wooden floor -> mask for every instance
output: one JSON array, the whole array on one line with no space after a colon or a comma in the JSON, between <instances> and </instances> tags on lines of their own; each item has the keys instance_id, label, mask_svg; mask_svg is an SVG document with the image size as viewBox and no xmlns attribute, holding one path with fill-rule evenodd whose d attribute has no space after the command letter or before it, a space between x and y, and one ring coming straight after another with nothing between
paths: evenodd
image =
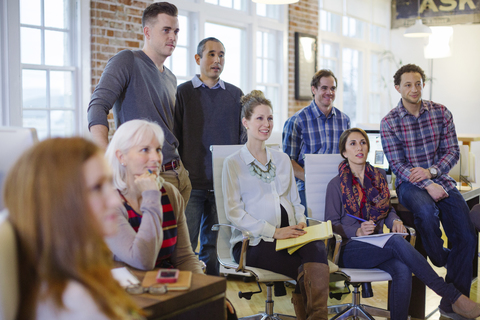
<instances>
[{"instance_id":1,"label":"wooden floor","mask_svg":"<svg viewBox=\"0 0 480 320\"><path fill-rule=\"evenodd\" d=\"M253 295L250 301L238 298L238 291L256 291L259 289L255 281L246 283L240 278L229 276L227 278L227 296L234 305L236 309L238 317L242 317L255 314L265 309L266 291L266 287L262 284L262 293ZM374 295L372 298L362 299L362 303L383 308L387 308L387 282L383 283L376 283L372 284ZM274 297L274 312L283 314L294 315L293 305L291 303L291 293L294 289L293 285L287 288L287 295L282 297ZM429 320L447 319L441 318L437 308L441 299L432 291L427 288L427 314L431 314ZM480 294L477 278L474 282L471 289L471 297L475 302L480 302ZM328 299L328 305L333 305L351 302L351 294L344 295L341 301ZM434 268L440 276L445 276L445 268ZM343 283L339 282L335 284L342 288ZM376 318L379 319L386 319L384 318Z\"/></svg>"}]
</instances>

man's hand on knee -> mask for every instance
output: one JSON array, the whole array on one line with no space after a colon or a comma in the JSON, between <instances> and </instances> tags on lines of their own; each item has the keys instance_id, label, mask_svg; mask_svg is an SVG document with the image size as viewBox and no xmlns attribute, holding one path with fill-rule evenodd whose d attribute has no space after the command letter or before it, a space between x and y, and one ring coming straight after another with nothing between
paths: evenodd
<instances>
[{"instance_id":1,"label":"man's hand on knee","mask_svg":"<svg viewBox=\"0 0 480 320\"><path fill-rule=\"evenodd\" d=\"M441 185L434 183L431 184L425 188L426 190L435 202L437 202L445 198L449 197L448 193L445 190Z\"/></svg>"}]
</instances>

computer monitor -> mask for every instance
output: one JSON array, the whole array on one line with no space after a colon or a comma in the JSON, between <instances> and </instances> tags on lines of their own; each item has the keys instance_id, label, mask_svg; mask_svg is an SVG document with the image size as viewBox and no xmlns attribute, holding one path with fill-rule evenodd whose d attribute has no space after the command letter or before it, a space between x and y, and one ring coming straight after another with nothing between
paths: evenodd
<instances>
[{"instance_id":1,"label":"computer monitor","mask_svg":"<svg viewBox=\"0 0 480 320\"><path fill-rule=\"evenodd\" d=\"M365 130L368 136L370 143L370 148L367 160L372 166L377 167L384 169L387 173L387 175L391 175L391 170L387 159L383 151L381 140L380 131L378 130Z\"/></svg>"},{"instance_id":2,"label":"computer monitor","mask_svg":"<svg viewBox=\"0 0 480 320\"><path fill-rule=\"evenodd\" d=\"M32 128L12 127L0 127L0 150L1 154L0 159L0 210L4 210L3 195L4 181L9 170L24 151L34 144L38 141L36 130Z\"/></svg>"}]
</instances>

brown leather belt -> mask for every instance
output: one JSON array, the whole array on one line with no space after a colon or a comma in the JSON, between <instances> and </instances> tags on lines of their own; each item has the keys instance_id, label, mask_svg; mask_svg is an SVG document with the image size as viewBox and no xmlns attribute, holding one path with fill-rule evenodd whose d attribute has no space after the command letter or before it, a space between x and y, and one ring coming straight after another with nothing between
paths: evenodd
<instances>
[{"instance_id":1,"label":"brown leather belt","mask_svg":"<svg viewBox=\"0 0 480 320\"><path fill-rule=\"evenodd\" d=\"M180 161L181 160L177 159L172 160L172 161L165 164L161 166L161 172L164 172L170 170L175 170L179 168L180 166Z\"/></svg>"}]
</instances>

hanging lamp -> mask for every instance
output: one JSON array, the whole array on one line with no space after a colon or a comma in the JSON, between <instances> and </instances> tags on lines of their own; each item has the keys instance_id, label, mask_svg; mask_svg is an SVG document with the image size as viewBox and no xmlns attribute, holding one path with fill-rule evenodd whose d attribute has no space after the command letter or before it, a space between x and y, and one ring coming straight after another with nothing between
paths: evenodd
<instances>
[{"instance_id":1,"label":"hanging lamp","mask_svg":"<svg viewBox=\"0 0 480 320\"><path fill-rule=\"evenodd\" d=\"M432 34L432 30L427 26L422 23L422 20L420 16L420 0L418 0L418 15L414 25L409 27L405 30L404 35L406 37L416 37L416 38L429 36Z\"/></svg>"}]
</instances>

